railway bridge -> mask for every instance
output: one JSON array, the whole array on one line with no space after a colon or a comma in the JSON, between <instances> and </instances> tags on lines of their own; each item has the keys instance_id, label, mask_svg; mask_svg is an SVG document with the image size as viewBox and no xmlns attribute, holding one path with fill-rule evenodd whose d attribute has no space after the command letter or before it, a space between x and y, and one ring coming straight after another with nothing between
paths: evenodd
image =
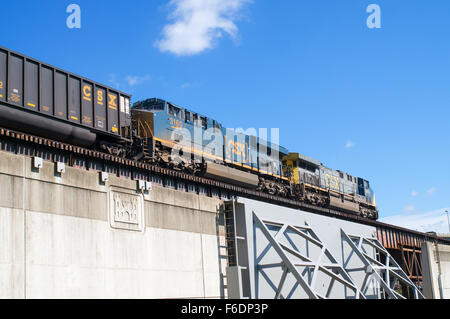
<instances>
[{"instance_id":1,"label":"railway bridge","mask_svg":"<svg viewBox=\"0 0 450 319\"><path fill-rule=\"evenodd\" d=\"M0 129L0 298L242 298L283 297L376 298L419 297L438 298L442 295L449 297L449 269L450 242L437 237L362 218L342 212L319 208L204 178L189 176L182 173L131 161L79 147L5 129ZM351 274L358 269L357 262L349 261L348 253L361 257L363 276L374 275L372 279L359 282L361 276ZM319 259L312 258L313 246L318 246ZM307 252L303 254L301 241L306 244ZM314 275L314 270L322 272L322 277ZM384 277L375 277L383 269ZM369 250L364 248L365 243L372 246ZM302 261L292 262L293 256ZM389 273L396 275L391 281Z\"/></svg>"}]
</instances>

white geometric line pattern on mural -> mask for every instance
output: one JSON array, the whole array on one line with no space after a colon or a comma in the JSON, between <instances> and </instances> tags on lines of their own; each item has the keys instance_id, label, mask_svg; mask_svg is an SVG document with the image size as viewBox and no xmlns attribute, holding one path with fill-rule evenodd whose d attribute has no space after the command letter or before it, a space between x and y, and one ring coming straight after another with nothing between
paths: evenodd
<instances>
[{"instance_id":1,"label":"white geometric line pattern on mural","mask_svg":"<svg viewBox=\"0 0 450 319\"><path fill-rule=\"evenodd\" d=\"M362 293L365 293L368 288L367 282L371 279L375 279L383 290L387 297L394 299L404 299L406 298L394 290L394 286L399 281L403 282L408 287L414 291L414 299L425 299L423 295L413 282L409 279L407 275L388 252L376 238L369 238L347 235L344 230L341 229L342 241L347 243L351 249L351 253L354 253L364 265L364 269L353 269L346 266L351 256L344 263L345 270L349 273L353 273L353 271L365 271L365 277L359 288ZM384 257L385 262L383 263L375 259L368 255L365 246L375 249L379 255Z\"/></svg>"},{"instance_id":2,"label":"white geometric line pattern on mural","mask_svg":"<svg viewBox=\"0 0 450 319\"><path fill-rule=\"evenodd\" d=\"M259 254L255 251L255 259L256 277L261 276L274 291L274 299L291 298L295 291L300 286L310 299L328 299L335 283L338 282L354 293L353 298L365 298L346 271L336 260L318 237L311 227L305 223L305 226L296 226L267 220L263 220L253 211L253 220L254 226L260 229L269 243ZM329 284L324 293L320 291L316 285L319 274L324 275L330 279ZM273 248L281 259L281 262L275 263L263 263L264 257ZM288 274L292 274L296 280L296 282L286 295L282 292L285 287L286 278ZM271 276L265 272L268 268L282 268L282 274L280 279L276 276ZM295 237L305 242L302 250L294 243ZM317 253L313 254L314 246ZM278 285L273 284L278 281Z\"/></svg>"}]
</instances>

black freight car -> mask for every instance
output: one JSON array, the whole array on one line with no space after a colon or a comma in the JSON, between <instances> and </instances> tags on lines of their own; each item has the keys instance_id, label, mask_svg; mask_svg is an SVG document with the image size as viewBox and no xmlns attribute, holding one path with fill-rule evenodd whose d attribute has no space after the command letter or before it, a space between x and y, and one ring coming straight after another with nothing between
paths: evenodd
<instances>
[{"instance_id":1,"label":"black freight car","mask_svg":"<svg viewBox=\"0 0 450 319\"><path fill-rule=\"evenodd\" d=\"M123 153L125 145L132 140L131 132L130 95L73 74L4 48L0 47L0 126L33 134L85 147L97 147L117 154Z\"/></svg>"}]
</instances>

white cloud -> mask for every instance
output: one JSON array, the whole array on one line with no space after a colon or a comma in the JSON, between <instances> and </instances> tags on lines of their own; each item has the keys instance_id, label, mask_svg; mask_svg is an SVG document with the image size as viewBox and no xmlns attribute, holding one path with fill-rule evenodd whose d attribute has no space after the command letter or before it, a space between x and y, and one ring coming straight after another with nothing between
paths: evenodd
<instances>
[{"instance_id":1,"label":"white cloud","mask_svg":"<svg viewBox=\"0 0 450 319\"><path fill-rule=\"evenodd\" d=\"M382 218L379 220L382 222L395 225L406 228L423 232L434 231L438 233L449 233L447 218L445 211L450 209L450 208L443 208L441 209L432 211L424 213L404 214L405 213Z\"/></svg>"},{"instance_id":2,"label":"white cloud","mask_svg":"<svg viewBox=\"0 0 450 319\"><path fill-rule=\"evenodd\" d=\"M235 22L239 17L239 13L245 3L253 1L251 0L171 0L169 4L174 9L169 16L170 23L165 26L162 32L162 39L156 41L155 45L163 52L170 52L176 55L194 55L209 49L213 48L217 40L222 37L224 33L235 39L238 29Z\"/></svg>"},{"instance_id":3,"label":"white cloud","mask_svg":"<svg viewBox=\"0 0 450 319\"><path fill-rule=\"evenodd\" d=\"M108 81L111 85L113 87L117 89L121 88L120 87L120 83L119 83L115 74L111 73L110 75L109 73L109 77Z\"/></svg>"},{"instance_id":4,"label":"white cloud","mask_svg":"<svg viewBox=\"0 0 450 319\"><path fill-rule=\"evenodd\" d=\"M127 82L129 86L133 86L138 85L146 81L150 80L150 76L149 75L141 76L135 76L128 75L125 79Z\"/></svg>"},{"instance_id":5,"label":"white cloud","mask_svg":"<svg viewBox=\"0 0 450 319\"><path fill-rule=\"evenodd\" d=\"M419 195L419 192L418 192L414 190L411 192L411 196L416 197Z\"/></svg>"},{"instance_id":6,"label":"white cloud","mask_svg":"<svg viewBox=\"0 0 450 319\"><path fill-rule=\"evenodd\" d=\"M347 148L352 148L356 146L355 143L354 143L351 141L347 141L346 145L344 146Z\"/></svg>"},{"instance_id":7,"label":"white cloud","mask_svg":"<svg viewBox=\"0 0 450 319\"><path fill-rule=\"evenodd\" d=\"M411 205L408 205L404 207L404 211L409 212L415 211L416 210L415 206Z\"/></svg>"},{"instance_id":8,"label":"white cloud","mask_svg":"<svg viewBox=\"0 0 450 319\"><path fill-rule=\"evenodd\" d=\"M426 193L429 195L433 195L437 190L437 188L435 187L430 188L429 191L428 189Z\"/></svg>"},{"instance_id":9,"label":"white cloud","mask_svg":"<svg viewBox=\"0 0 450 319\"><path fill-rule=\"evenodd\" d=\"M186 89L192 87L193 85L193 84L189 82L185 82L187 83L183 83L180 87L183 89Z\"/></svg>"}]
</instances>

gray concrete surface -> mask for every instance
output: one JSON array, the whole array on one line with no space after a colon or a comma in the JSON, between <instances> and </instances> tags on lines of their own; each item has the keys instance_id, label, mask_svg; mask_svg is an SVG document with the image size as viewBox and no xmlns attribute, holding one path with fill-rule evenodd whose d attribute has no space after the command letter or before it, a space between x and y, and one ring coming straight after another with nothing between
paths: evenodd
<instances>
[{"instance_id":1,"label":"gray concrete surface","mask_svg":"<svg viewBox=\"0 0 450 319\"><path fill-rule=\"evenodd\" d=\"M154 186L150 192L143 194L137 191L137 182L109 175L109 181L101 185L98 172L68 167L62 176L55 175L55 163L44 161L44 166L39 170L32 169L32 158L0 152L0 298L219 298L224 295L222 276L225 272L225 259L219 256L226 253L218 247L225 244L223 227L217 223L219 200L197 195Z\"/></svg>"},{"instance_id":2,"label":"gray concrete surface","mask_svg":"<svg viewBox=\"0 0 450 319\"><path fill-rule=\"evenodd\" d=\"M450 246L430 243L424 243L422 246L422 261L423 283L423 291L426 298L441 299L450 299Z\"/></svg>"}]
</instances>

